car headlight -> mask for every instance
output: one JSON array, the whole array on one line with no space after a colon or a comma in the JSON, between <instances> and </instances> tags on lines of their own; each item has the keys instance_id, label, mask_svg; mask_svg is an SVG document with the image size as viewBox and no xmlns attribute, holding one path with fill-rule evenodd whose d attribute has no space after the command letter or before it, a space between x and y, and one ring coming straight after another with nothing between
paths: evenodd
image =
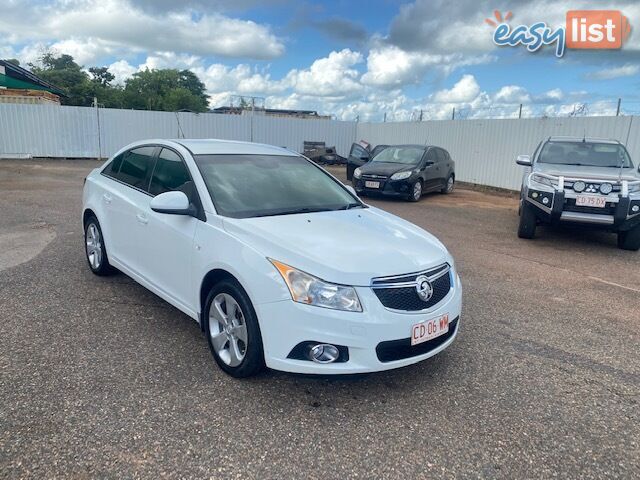
<instances>
[{"instance_id":1,"label":"car headlight","mask_svg":"<svg viewBox=\"0 0 640 480\"><path fill-rule=\"evenodd\" d=\"M358 178L357 179L361 178L361 170L360 168L356 168L353 173L354 178Z\"/></svg>"},{"instance_id":2,"label":"car headlight","mask_svg":"<svg viewBox=\"0 0 640 480\"><path fill-rule=\"evenodd\" d=\"M362 307L356 292L353 287L334 284L324 281L309 274L272 259L269 259L281 275L287 286L294 301L300 303L338 310L357 312L362 312Z\"/></svg>"},{"instance_id":3,"label":"car headlight","mask_svg":"<svg viewBox=\"0 0 640 480\"><path fill-rule=\"evenodd\" d=\"M532 174L531 179L534 182L539 184L546 185L550 187L554 187L554 186L552 182L549 178L536 174Z\"/></svg>"},{"instance_id":4,"label":"car headlight","mask_svg":"<svg viewBox=\"0 0 640 480\"><path fill-rule=\"evenodd\" d=\"M628 189L629 193L640 193L640 184L635 184L637 185L629 185Z\"/></svg>"},{"instance_id":5,"label":"car headlight","mask_svg":"<svg viewBox=\"0 0 640 480\"><path fill-rule=\"evenodd\" d=\"M413 173L413 171L405 171L401 172L395 173L389 178L392 180L401 180L409 178Z\"/></svg>"}]
</instances>

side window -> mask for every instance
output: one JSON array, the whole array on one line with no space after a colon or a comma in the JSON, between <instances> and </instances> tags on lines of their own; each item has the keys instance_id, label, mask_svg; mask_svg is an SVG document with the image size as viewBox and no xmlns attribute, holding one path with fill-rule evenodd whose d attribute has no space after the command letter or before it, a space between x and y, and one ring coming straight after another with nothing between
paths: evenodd
<instances>
[{"instance_id":1,"label":"side window","mask_svg":"<svg viewBox=\"0 0 640 480\"><path fill-rule=\"evenodd\" d=\"M186 183L191 181L191 179L186 166L179 155L172 150L163 148L157 160L155 168L153 172L149 189L149 193L155 196L161 193L178 189Z\"/></svg>"},{"instance_id":2,"label":"side window","mask_svg":"<svg viewBox=\"0 0 640 480\"><path fill-rule=\"evenodd\" d=\"M445 152L441 148L437 148L436 151L438 162L443 163L446 161L446 156Z\"/></svg>"},{"instance_id":3,"label":"side window","mask_svg":"<svg viewBox=\"0 0 640 480\"><path fill-rule=\"evenodd\" d=\"M425 158L427 162L429 162L434 163L438 161L438 159L436 155L436 149L434 148L430 148L427 153Z\"/></svg>"},{"instance_id":4,"label":"side window","mask_svg":"<svg viewBox=\"0 0 640 480\"><path fill-rule=\"evenodd\" d=\"M369 153L365 148L358 144L353 144L349 155L359 159L369 158Z\"/></svg>"},{"instance_id":5,"label":"side window","mask_svg":"<svg viewBox=\"0 0 640 480\"><path fill-rule=\"evenodd\" d=\"M118 172L120 169L124 156L126 152L124 152L119 155L115 157L103 170L104 174L111 177L116 177Z\"/></svg>"},{"instance_id":6,"label":"side window","mask_svg":"<svg viewBox=\"0 0 640 480\"><path fill-rule=\"evenodd\" d=\"M119 172L116 178L125 183L142 190L146 191L148 175L149 171L152 166L152 159L155 147L139 147L126 152Z\"/></svg>"}]
</instances>

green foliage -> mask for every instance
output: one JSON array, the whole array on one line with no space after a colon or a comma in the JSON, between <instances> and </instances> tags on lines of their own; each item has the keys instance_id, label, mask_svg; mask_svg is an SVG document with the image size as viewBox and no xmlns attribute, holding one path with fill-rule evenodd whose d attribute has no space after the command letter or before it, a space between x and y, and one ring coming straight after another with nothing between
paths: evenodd
<instances>
[{"instance_id":1,"label":"green foliage","mask_svg":"<svg viewBox=\"0 0 640 480\"><path fill-rule=\"evenodd\" d=\"M125 104L130 106L127 108L172 111L185 109L200 112L207 111L207 98L204 85L193 72L186 70L179 71L175 69L147 70L136 73L125 82L124 94Z\"/></svg>"},{"instance_id":2,"label":"green foliage","mask_svg":"<svg viewBox=\"0 0 640 480\"><path fill-rule=\"evenodd\" d=\"M13 58L5 60L7 61L7 62L17 66L20 66L20 63L18 59Z\"/></svg>"},{"instance_id":3,"label":"green foliage","mask_svg":"<svg viewBox=\"0 0 640 480\"><path fill-rule=\"evenodd\" d=\"M135 73L132 77L126 80L124 87L112 84L115 77L106 67L91 67L88 74L74 60L70 55L63 54L58 57L48 51L40 59L41 66L30 65L33 73L64 91L68 97L60 99L63 105L91 106L95 96L99 105L109 108L116 108L171 111L184 110L203 112L208 109L208 99L204 85L194 73L188 70L167 69L155 70L147 70Z\"/></svg>"}]
</instances>

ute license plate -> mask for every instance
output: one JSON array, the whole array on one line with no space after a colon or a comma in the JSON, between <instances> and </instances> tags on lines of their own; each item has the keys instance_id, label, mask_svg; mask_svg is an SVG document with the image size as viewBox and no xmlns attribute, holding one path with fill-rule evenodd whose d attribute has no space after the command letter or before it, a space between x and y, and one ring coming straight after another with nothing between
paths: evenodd
<instances>
[{"instance_id":1,"label":"ute license plate","mask_svg":"<svg viewBox=\"0 0 640 480\"><path fill-rule=\"evenodd\" d=\"M576 199L576 206L594 207L598 208L602 208L606 207L606 197L593 196L589 195L578 195Z\"/></svg>"},{"instance_id":2,"label":"ute license plate","mask_svg":"<svg viewBox=\"0 0 640 480\"><path fill-rule=\"evenodd\" d=\"M374 181L365 181L365 187L368 188L374 188L376 189L380 187L380 182Z\"/></svg>"},{"instance_id":3,"label":"ute license plate","mask_svg":"<svg viewBox=\"0 0 640 480\"><path fill-rule=\"evenodd\" d=\"M414 325L413 324L411 332L411 345L413 346L436 338L448 332L449 328L449 317L448 313Z\"/></svg>"}]
</instances>

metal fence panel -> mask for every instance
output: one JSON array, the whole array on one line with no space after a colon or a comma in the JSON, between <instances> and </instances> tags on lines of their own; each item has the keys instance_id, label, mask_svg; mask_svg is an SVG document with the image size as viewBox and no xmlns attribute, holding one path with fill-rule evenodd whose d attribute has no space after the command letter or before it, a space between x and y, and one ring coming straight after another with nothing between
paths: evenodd
<instances>
[{"instance_id":1,"label":"metal fence panel","mask_svg":"<svg viewBox=\"0 0 640 480\"><path fill-rule=\"evenodd\" d=\"M301 153L304 141L323 141L329 146L336 146L338 155L347 156L352 142L361 139L376 144L428 143L445 147L455 160L458 180L510 189L519 189L522 170L514 161L518 154L531 154L540 140L552 135L592 136L618 139L626 144L636 164L640 161L640 118L628 116L614 117L548 118L526 119L487 119L386 123L359 123L323 120L269 117L262 115L225 115L106 109L86 107L64 107L56 105L0 104L0 156L87 157L108 156L132 141L150 138L217 138L260 142L285 147Z\"/></svg>"},{"instance_id":2,"label":"metal fence panel","mask_svg":"<svg viewBox=\"0 0 640 480\"><path fill-rule=\"evenodd\" d=\"M484 185L510 189L519 189L523 169L514 163L518 154L532 154L538 143L550 135L590 136L617 139L626 144L636 165L640 160L640 118L630 117L597 117L518 119L465 120L387 123L359 123L356 136L373 144L392 144L413 143L438 145L448 150L456 163L456 172L458 180Z\"/></svg>"}]
</instances>

